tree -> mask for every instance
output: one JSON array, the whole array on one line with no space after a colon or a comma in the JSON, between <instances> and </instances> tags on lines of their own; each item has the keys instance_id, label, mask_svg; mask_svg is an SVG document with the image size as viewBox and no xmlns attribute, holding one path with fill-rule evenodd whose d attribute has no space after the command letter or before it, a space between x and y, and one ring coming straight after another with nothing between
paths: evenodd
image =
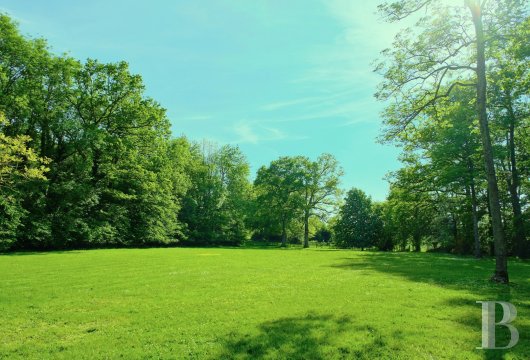
<instances>
[{"instance_id":1,"label":"tree","mask_svg":"<svg viewBox=\"0 0 530 360\"><path fill-rule=\"evenodd\" d=\"M498 38L505 41L496 40L497 51L490 50L495 66L489 77L490 84L489 92L491 112L497 126L498 140L507 143L503 154L501 164L501 177L505 180L510 195L513 217L513 246L515 254L523 258L530 258L530 245L527 241L526 236L525 222L523 217L520 192L521 188L521 178L524 174L524 168L520 167L519 161L526 155L520 139L525 136L524 129L528 124L530 117L528 94L530 90L530 51L526 48L530 31L530 18L526 18L515 29L509 28L513 33L503 34L503 29L498 30Z\"/></svg>"},{"instance_id":2,"label":"tree","mask_svg":"<svg viewBox=\"0 0 530 360\"><path fill-rule=\"evenodd\" d=\"M317 160L313 162L306 158L302 160L303 168L303 187L302 189L304 202L303 207L304 233L304 248L309 247L309 221L312 216L317 216L322 217L328 214L337 203L337 199L340 193L338 186L340 181L340 177L343 173L338 164L337 160L331 154L322 154Z\"/></svg>"},{"instance_id":3,"label":"tree","mask_svg":"<svg viewBox=\"0 0 530 360\"><path fill-rule=\"evenodd\" d=\"M355 247L364 249L375 245L376 237L378 233L377 226L377 220L374 214L371 198L369 197L361 190L355 188L348 191L345 201L339 212L339 218L334 227L335 237L336 244L341 247Z\"/></svg>"},{"instance_id":4,"label":"tree","mask_svg":"<svg viewBox=\"0 0 530 360\"><path fill-rule=\"evenodd\" d=\"M18 228L25 213L22 208L19 200L21 195L16 185L23 181L38 180L45 180L45 173L50 169L46 167L49 161L45 158L40 158L27 144L31 140L29 136L9 136L5 134L4 130L8 124L3 114L0 111L0 249L5 249L9 247L16 237Z\"/></svg>"},{"instance_id":5,"label":"tree","mask_svg":"<svg viewBox=\"0 0 530 360\"><path fill-rule=\"evenodd\" d=\"M382 251L389 251L393 250L394 246L392 235L392 226L388 202L375 202L372 207L374 220L374 246L378 249Z\"/></svg>"},{"instance_id":6,"label":"tree","mask_svg":"<svg viewBox=\"0 0 530 360\"><path fill-rule=\"evenodd\" d=\"M37 170L35 158L49 159L49 170L37 178L18 176L12 184L13 191L9 198L16 208L12 207L8 215L17 217L16 221L2 215L0 221L16 225L17 230L12 247L23 248L65 248L95 246L119 246L175 243L182 235L182 225L177 219L182 197L190 184L179 161L188 159L189 145L182 141L179 146L170 139L169 122L162 107L152 99L145 96L141 77L130 73L126 63L104 64L91 59L83 64L71 58L55 56L49 52L45 41L41 39L29 39L20 35L16 25L5 14L0 16L0 110L5 116L9 126L1 126L3 141L9 144L11 150L18 149L17 165L11 168L22 169L26 166L30 173Z\"/></svg>"},{"instance_id":7,"label":"tree","mask_svg":"<svg viewBox=\"0 0 530 360\"><path fill-rule=\"evenodd\" d=\"M6 15L0 13L0 112L2 116L0 127L0 134L2 138L2 174L4 186L0 198L3 204L3 209L0 215L1 228L6 230L9 234L11 246L16 246L21 238L27 233L26 222L31 215L26 206L27 194L41 193L45 191L48 182L43 179L45 172L37 171L37 179L30 174L39 168L38 160L46 157L35 147L36 141L30 123L33 113L30 103L41 94L44 81L43 70L49 60L45 41L40 39L34 40L28 40L20 34L15 23Z\"/></svg>"},{"instance_id":8,"label":"tree","mask_svg":"<svg viewBox=\"0 0 530 360\"><path fill-rule=\"evenodd\" d=\"M376 96L383 101L393 98L397 100L394 104L388 106L385 112L387 128L387 137L391 138L395 134L406 130L414 121L419 120L427 109L436 107L440 100L448 97L456 87L476 87L476 108L482 144L488 188L490 212L492 220L496 259L496 267L492 280L504 283L508 283L507 258L495 166L487 115L486 42L487 34L484 29L484 22L487 30L511 24L503 17L496 16L495 8L509 7L512 11L512 18L517 17L523 8L522 2L509 0L496 2L473 0L466 0L465 5L472 16L465 16L461 8L448 6L432 0L402 0L381 4L379 8L384 17L389 21L397 21L410 16L420 10L425 11L428 15L420 18L417 27L422 30L417 34L411 31L403 33L396 37L393 50L385 50L384 54L392 59L390 64L380 63L376 69L382 72L385 78Z\"/></svg>"},{"instance_id":9,"label":"tree","mask_svg":"<svg viewBox=\"0 0 530 360\"><path fill-rule=\"evenodd\" d=\"M287 246L287 228L291 221L303 213L304 199L301 195L304 185L304 178L305 174L303 165L306 159L302 157L280 157L278 160L272 161L268 167L261 167L258 171L254 184L257 197L258 206L263 210L262 213L267 213L269 221L278 221L281 225L281 236L282 246Z\"/></svg>"},{"instance_id":10,"label":"tree","mask_svg":"<svg viewBox=\"0 0 530 360\"><path fill-rule=\"evenodd\" d=\"M182 211L180 215L181 221L187 224L187 236L186 243L215 245L226 244L240 244L246 237L246 219L250 197L249 166L245 157L238 147L226 145L219 148L213 143L203 142L202 146L196 143L193 150L193 160L189 168L191 183L191 188L184 197Z\"/></svg>"},{"instance_id":11,"label":"tree","mask_svg":"<svg viewBox=\"0 0 530 360\"><path fill-rule=\"evenodd\" d=\"M431 234L432 226L432 222L436 213L434 206L439 200L430 196L429 192L425 191L424 184L417 180L426 176L430 171L421 165L415 156L407 159L409 166L401 169L394 173L390 187L390 191L387 202L392 214L393 227L395 231L395 243L399 245L403 252L411 241L414 251L419 252L424 239Z\"/></svg>"},{"instance_id":12,"label":"tree","mask_svg":"<svg viewBox=\"0 0 530 360\"><path fill-rule=\"evenodd\" d=\"M325 226L323 226L316 231L314 235L314 239L319 243L325 244L329 244L330 241L332 236L332 232Z\"/></svg>"},{"instance_id":13,"label":"tree","mask_svg":"<svg viewBox=\"0 0 530 360\"><path fill-rule=\"evenodd\" d=\"M480 189L482 173L478 170L482 159L479 151L480 139L474 128L474 111L467 106L473 98L473 93L467 89L455 89L448 98L440 101L435 111L426 111L425 117L422 122L398 137L399 144L403 146L402 161L411 171L401 173L400 182L408 188L425 193L440 205L440 211L449 211L456 222L463 222L464 239L454 236L455 243L450 250L459 253L470 253L472 247L476 256L480 258L481 248L478 227L480 216L478 209L478 193Z\"/></svg>"}]
</instances>

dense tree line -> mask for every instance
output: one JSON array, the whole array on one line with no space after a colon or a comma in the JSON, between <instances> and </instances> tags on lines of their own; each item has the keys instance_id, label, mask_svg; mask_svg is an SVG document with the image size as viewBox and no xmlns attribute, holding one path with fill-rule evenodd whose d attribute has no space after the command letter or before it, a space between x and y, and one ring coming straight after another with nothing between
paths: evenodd
<instances>
[{"instance_id":1,"label":"dense tree line","mask_svg":"<svg viewBox=\"0 0 530 360\"><path fill-rule=\"evenodd\" d=\"M69 57L52 55L44 40L23 38L9 16L0 15L0 175L0 244L3 249L33 248L38 249L91 247L96 246L134 246L172 244L179 242L209 243L221 238L229 242L239 242L244 235L242 208L249 184L247 162L236 147L226 146L214 151L205 149L182 138L171 138L170 123L163 108L154 100L145 96L141 76L131 74L125 62L106 64L90 59L83 63Z\"/></svg>"},{"instance_id":2,"label":"dense tree line","mask_svg":"<svg viewBox=\"0 0 530 360\"><path fill-rule=\"evenodd\" d=\"M215 144L204 142L191 147L195 160L189 168L189 174L192 180L191 185L183 198L183 207L179 214L179 219L187 229L186 236L181 243L185 244L208 245L236 245L242 243L248 236L247 222L251 201L252 188L249 179L249 166L245 157L237 147L227 145L217 148Z\"/></svg>"},{"instance_id":3,"label":"dense tree line","mask_svg":"<svg viewBox=\"0 0 530 360\"><path fill-rule=\"evenodd\" d=\"M300 243L307 248L310 239L346 248L419 251L423 249L468 254L497 256L496 280L507 281L504 271L506 255L530 256L530 186L529 93L530 23L523 2L508 0L487 5L467 1L471 16L458 9L429 1L397 1L379 7L387 20L396 21L421 9L432 12L432 16L419 18L417 31L406 31L397 36L393 48L383 52L385 60L375 69L385 77L376 96L387 104L381 141L400 145L402 168L389 175L390 193L384 202L375 202L359 189L350 189L343 200L340 185L342 169L333 155L325 154L313 160L303 156L282 157L259 169L252 183L248 161L237 146L193 142L171 136L169 119L160 104L145 95L141 77L130 73L126 62L104 64L92 59L84 62L50 53L44 40L23 37L8 16L0 15L0 249L38 249L166 245L238 245L248 239L281 243Z\"/></svg>"},{"instance_id":4,"label":"dense tree line","mask_svg":"<svg viewBox=\"0 0 530 360\"><path fill-rule=\"evenodd\" d=\"M528 240L529 204L528 132L529 116L529 51L528 42L530 25L527 2L517 0L489 1L467 0L460 6L452 6L436 1L388 1L380 6L381 14L389 21L397 21L420 12L415 28L405 30L396 36L393 47L383 52L385 59L375 69L385 77L376 96L389 104L384 112L385 132L382 140L402 145L404 168L393 174L391 192L387 206L392 208L395 240L403 249L410 241L415 250L426 244L462 253L473 253L478 257L483 252L494 252L497 260L494 280L508 282L506 255L512 254L528 258L530 250Z\"/></svg>"},{"instance_id":5,"label":"dense tree line","mask_svg":"<svg viewBox=\"0 0 530 360\"><path fill-rule=\"evenodd\" d=\"M267 169L261 169L254 184L249 179L250 173L248 161L236 146L189 142L185 137L173 138L165 111L155 100L145 96L141 77L130 73L126 62L104 64L92 59L82 62L67 56L57 56L50 52L44 40L26 38L20 34L15 23L7 15L0 15L0 167L0 239L1 249L42 249L114 246L183 245L236 245L251 237L271 240L282 238L286 246L288 232L291 241L302 241L308 247L310 235L321 229L321 238L329 240L329 233L322 230L325 220L333 210L339 195L338 184L342 171L333 156L325 154L313 161L305 157L280 158Z\"/></svg>"}]
</instances>

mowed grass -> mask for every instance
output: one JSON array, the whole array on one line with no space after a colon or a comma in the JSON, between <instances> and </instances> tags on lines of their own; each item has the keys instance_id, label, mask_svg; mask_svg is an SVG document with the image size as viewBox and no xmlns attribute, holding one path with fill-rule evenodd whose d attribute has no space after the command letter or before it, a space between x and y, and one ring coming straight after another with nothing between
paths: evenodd
<instances>
[{"instance_id":1,"label":"mowed grass","mask_svg":"<svg viewBox=\"0 0 530 360\"><path fill-rule=\"evenodd\" d=\"M491 284L488 280L494 261L435 254L384 253L319 249L177 249L123 249L0 255L0 358L11 359L188 359L497 359L530 359L530 263L510 261L512 285L506 286ZM517 307L518 316L514 324L519 330L521 338L517 346L507 351L476 350L481 340L481 307L475 301L498 300L510 301ZM499 328L498 346L506 345L506 332Z\"/></svg>"}]
</instances>

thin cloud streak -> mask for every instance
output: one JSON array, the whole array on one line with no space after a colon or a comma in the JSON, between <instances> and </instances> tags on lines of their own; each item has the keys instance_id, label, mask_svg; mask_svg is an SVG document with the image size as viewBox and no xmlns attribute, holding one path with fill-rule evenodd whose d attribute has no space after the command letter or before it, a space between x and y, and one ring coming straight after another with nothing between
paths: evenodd
<instances>
[{"instance_id":1,"label":"thin cloud streak","mask_svg":"<svg viewBox=\"0 0 530 360\"><path fill-rule=\"evenodd\" d=\"M311 102L319 99L316 97L307 97L305 98L296 99L292 100L282 101L266 104L260 107L261 110L266 111L273 111L282 109L302 104L310 103Z\"/></svg>"},{"instance_id":2,"label":"thin cloud streak","mask_svg":"<svg viewBox=\"0 0 530 360\"><path fill-rule=\"evenodd\" d=\"M277 128L262 125L264 121L242 121L234 125L233 130L238 137L238 139L229 142L233 144L248 143L256 145L264 142L285 141L291 141L309 139L305 136L296 136L290 135Z\"/></svg>"}]
</instances>

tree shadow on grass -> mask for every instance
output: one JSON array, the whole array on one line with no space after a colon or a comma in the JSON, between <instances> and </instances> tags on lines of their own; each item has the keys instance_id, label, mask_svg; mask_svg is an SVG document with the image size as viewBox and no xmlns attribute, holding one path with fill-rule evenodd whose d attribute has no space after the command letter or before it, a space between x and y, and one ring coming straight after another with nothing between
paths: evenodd
<instances>
[{"instance_id":1,"label":"tree shadow on grass","mask_svg":"<svg viewBox=\"0 0 530 360\"><path fill-rule=\"evenodd\" d=\"M81 252L78 250L47 250L45 251L24 251L4 252L0 252L0 256L11 256L16 257L20 256L41 255L67 254L76 254Z\"/></svg>"},{"instance_id":2,"label":"tree shadow on grass","mask_svg":"<svg viewBox=\"0 0 530 360\"><path fill-rule=\"evenodd\" d=\"M469 257L462 257L443 254L387 253L366 253L361 256L340 259L340 263L332 265L332 267L349 271L374 271L402 277L410 281L425 283L457 291L465 291L468 295L457 296L451 296L434 305L452 309L455 315L453 320L471 331L477 332L477 342L476 346L480 346L481 316L481 305L475 301L507 301L512 303L516 306L518 314L514 324L519 331L520 337L519 343L513 349L503 350L479 350L479 355L488 360L509 358L518 359L530 359L530 281L530 263L516 260L510 260L509 267L511 282L508 286L494 283L488 280L494 269L494 262L490 259L479 260ZM509 341L510 335L505 327L497 327L498 334L497 339L499 346L505 346ZM498 322L502 316L500 310L496 318Z\"/></svg>"},{"instance_id":3,"label":"tree shadow on grass","mask_svg":"<svg viewBox=\"0 0 530 360\"><path fill-rule=\"evenodd\" d=\"M331 315L322 315L310 314L302 317L288 317L262 323L254 333L241 334L231 333L223 345L223 351L214 358L224 359L310 359L314 360L335 359L366 359L377 358L384 350L385 341L372 326L362 326L354 325L351 317L345 316L339 317ZM363 334L367 342L359 348L359 344L351 341L351 334Z\"/></svg>"},{"instance_id":4,"label":"tree shadow on grass","mask_svg":"<svg viewBox=\"0 0 530 360\"><path fill-rule=\"evenodd\" d=\"M513 292L519 296L530 298L530 264L516 260L510 260L509 267L511 282L509 286L492 283L489 279L494 270L494 262L490 259L477 260L471 257L466 257L443 254L408 253L374 253L365 253L361 256L349 258L342 258L340 263L331 265L332 267L347 270L373 270L403 277L411 281L427 283L457 290L466 290L485 295L495 296L495 299L509 291Z\"/></svg>"},{"instance_id":5,"label":"tree shadow on grass","mask_svg":"<svg viewBox=\"0 0 530 360\"><path fill-rule=\"evenodd\" d=\"M282 247L281 243L272 242L250 241L252 242L247 242L239 246L220 246L220 248L235 249L248 249L257 250L255 249L264 250L294 250L303 251L308 249L303 248L303 244L298 244L292 243ZM319 245L321 246L310 245L309 249L313 250L324 251L345 251L342 249L335 248L327 245Z\"/></svg>"}]
</instances>

